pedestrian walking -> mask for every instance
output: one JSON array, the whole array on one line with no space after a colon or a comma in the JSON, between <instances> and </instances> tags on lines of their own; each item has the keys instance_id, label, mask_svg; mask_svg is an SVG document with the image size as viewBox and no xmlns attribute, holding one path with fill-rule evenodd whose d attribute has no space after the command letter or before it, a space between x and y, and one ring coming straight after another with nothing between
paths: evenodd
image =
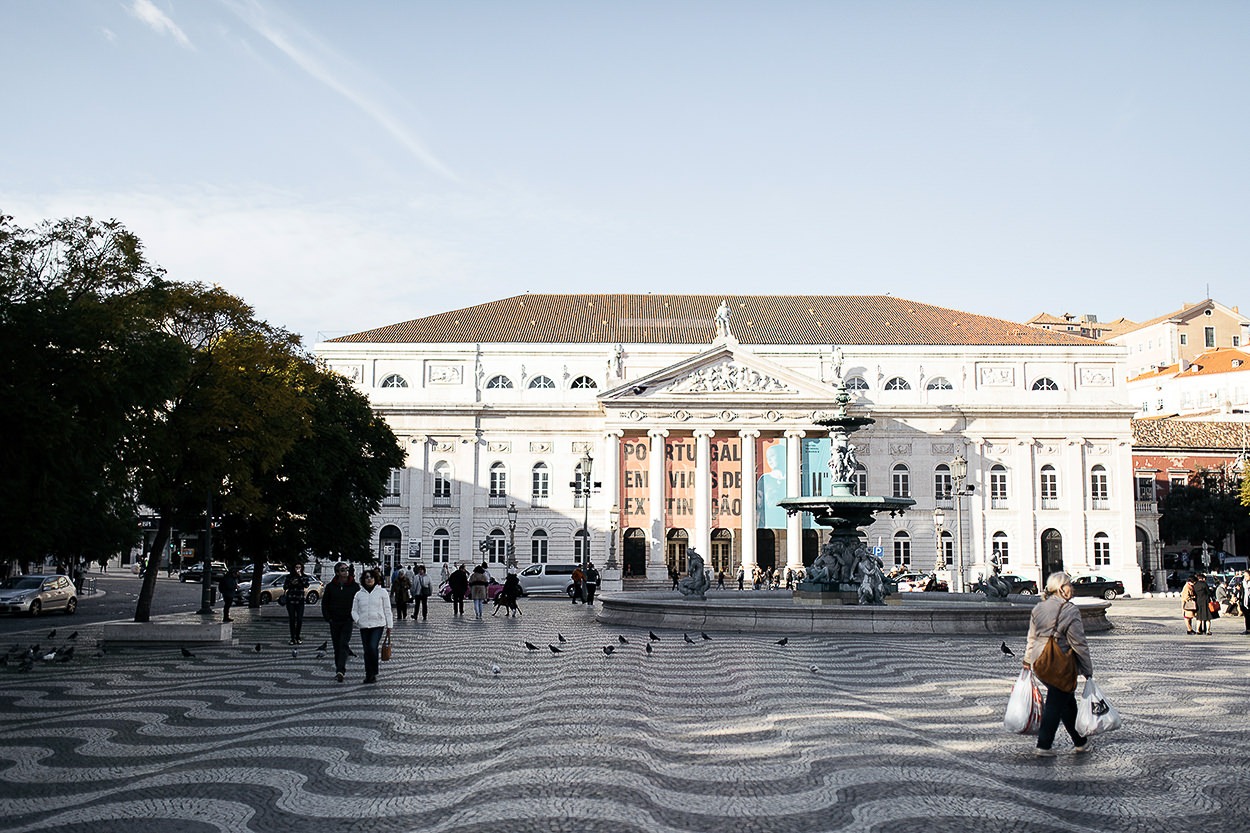
<instances>
[{"instance_id":1,"label":"pedestrian walking","mask_svg":"<svg viewBox=\"0 0 1250 833\"><path fill-rule=\"evenodd\" d=\"M365 669L364 684L376 683L379 666L379 653L383 636L389 637L393 627L393 616L387 590L381 586L381 575L377 569L369 569L362 573L360 589L353 598L351 617L360 631Z\"/></svg>"},{"instance_id":2,"label":"pedestrian walking","mask_svg":"<svg viewBox=\"0 0 1250 833\"><path fill-rule=\"evenodd\" d=\"M218 589L223 599L223 623L231 623L230 611L239 587L238 568L230 566L218 583Z\"/></svg>"},{"instance_id":3,"label":"pedestrian walking","mask_svg":"<svg viewBox=\"0 0 1250 833\"><path fill-rule=\"evenodd\" d=\"M744 590L745 576L745 567L740 565L737 572L737 588L740 592Z\"/></svg>"},{"instance_id":4,"label":"pedestrian walking","mask_svg":"<svg viewBox=\"0 0 1250 833\"><path fill-rule=\"evenodd\" d=\"M453 615L464 616L464 600L469 590L469 577L464 565L460 564L457 569L449 574L447 581L453 607Z\"/></svg>"},{"instance_id":5,"label":"pedestrian walking","mask_svg":"<svg viewBox=\"0 0 1250 833\"><path fill-rule=\"evenodd\" d=\"M432 579L427 575L425 565L417 566L413 587L413 597L414 607L412 613L412 617L415 622L419 615L422 621L426 621L428 617L428 600L432 593Z\"/></svg>"},{"instance_id":6,"label":"pedestrian walking","mask_svg":"<svg viewBox=\"0 0 1250 833\"><path fill-rule=\"evenodd\" d=\"M587 605L593 605L594 599L599 583L599 574L597 570L591 562L587 561L584 578L585 590L585 600Z\"/></svg>"},{"instance_id":7,"label":"pedestrian walking","mask_svg":"<svg viewBox=\"0 0 1250 833\"><path fill-rule=\"evenodd\" d=\"M395 614L398 619L403 620L407 618L409 600L411 593L411 583L408 578L406 572L401 569L397 571L392 580L392 590Z\"/></svg>"},{"instance_id":8,"label":"pedestrian walking","mask_svg":"<svg viewBox=\"0 0 1250 833\"><path fill-rule=\"evenodd\" d=\"M580 566L575 567L571 576L572 586L572 604L576 605L580 601L585 603L585 575Z\"/></svg>"},{"instance_id":9,"label":"pedestrian walking","mask_svg":"<svg viewBox=\"0 0 1250 833\"><path fill-rule=\"evenodd\" d=\"M482 620L485 602L489 599L489 580L484 566L480 565L475 567L473 573L468 579L470 596L473 602L475 613L475 619Z\"/></svg>"},{"instance_id":10,"label":"pedestrian walking","mask_svg":"<svg viewBox=\"0 0 1250 833\"><path fill-rule=\"evenodd\" d=\"M321 604L322 616L329 623L331 641L333 645L336 680L343 683L346 671L346 662L350 649L350 641L353 625L353 600L360 588L355 579L348 564L339 561L335 566L335 577L329 584L325 585Z\"/></svg>"},{"instance_id":11,"label":"pedestrian walking","mask_svg":"<svg viewBox=\"0 0 1250 833\"><path fill-rule=\"evenodd\" d=\"M1211 621L1214 617L1211 608L1213 601L1212 594L1204 573L1199 572L1194 575L1193 584L1193 598L1195 605L1193 618L1196 632L1202 634L1211 635Z\"/></svg>"},{"instance_id":12,"label":"pedestrian walking","mask_svg":"<svg viewBox=\"0 0 1250 833\"><path fill-rule=\"evenodd\" d=\"M310 580L304 573L304 566L301 562L290 566L290 572L283 584L284 592L283 599L287 611L291 645L302 644L301 635L307 592L310 585Z\"/></svg>"},{"instance_id":13,"label":"pedestrian walking","mask_svg":"<svg viewBox=\"0 0 1250 833\"><path fill-rule=\"evenodd\" d=\"M725 589L725 574L723 568L717 572L717 589Z\"/></svg>"},{"instance_id":14,"label":"pedestrian walking","mask_svg":"<svg viewBox=\"0 0 1250 833\"><path fill-rule=\"evenodd\" d=\"M1070 652L1075 661L1077 671L1088 679L1093 678L1093 669L1079 610L1070 601L1073 591L1068 573L1060 571L1050 575L1046 581L1044 599L1035 606L1030 617L1030 624L1023 665L1030 669L1053 634L1061 651ZM1075 725L1077 712L1074 679L1074 690L1069 692L1048 684L1035 753L1040 756L1051 756L1055 754L1052 745L1060 723L1064 726L1073 741L1076 753L1089 751L1089 739L1077 733Z\"/></svg>"}]
</instances>

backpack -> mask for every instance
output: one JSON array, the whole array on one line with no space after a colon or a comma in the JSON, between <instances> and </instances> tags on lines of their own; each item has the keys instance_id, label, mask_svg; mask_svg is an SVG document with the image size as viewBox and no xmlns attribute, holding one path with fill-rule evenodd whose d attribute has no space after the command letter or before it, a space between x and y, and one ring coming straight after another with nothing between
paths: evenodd
<instances>
[{"instance_id":1,"label":"backpack","mask_svg":"<svg viewBox=\"0 0 1250 833\"><path fill-rule=\"evenodd\" d=\"M1042 650L1032 664L1032 669L1035 676L1050 687L1066 692L1074 692L1076 688L1077 668L1075 658L1070 648L1066 653L1060 646L1056 637L1059 617L1057 613L1054 627Z\"/></svg>"}]
</instances>

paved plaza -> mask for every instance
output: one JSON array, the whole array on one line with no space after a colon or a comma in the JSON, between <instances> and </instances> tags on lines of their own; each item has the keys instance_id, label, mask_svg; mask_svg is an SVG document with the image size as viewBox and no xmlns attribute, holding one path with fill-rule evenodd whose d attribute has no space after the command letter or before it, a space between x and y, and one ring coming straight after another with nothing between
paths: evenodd
<instances>
[{"instance_id":1,"label":"paved plaza","mask_svg":"<svg viewBox=\"0 0 1250 833\"><path fill-rule=\"evenodd\" d=\"M92 627L83 627L72 662L0 667L0 830L118 833L186 831L707 831L1110 831L1249 830L1246 784L1250 784L1249 643L1239 620L1220 619L1213 637L1184 636L1175 599L1118 602L1110 611L1115 630L1090 637L1097 678L1125 718L1123 729L1096 739L1093 754L1076 757L1061 729L1056 759L1032 756L1033 739L1004 733L1000 719L1019 661L1001 655L999 637L850 637L771 634L691 633L660 631L649 656L647 632L600 625L585 607L531 598L519 619L452 620L449 606L435 601L428 623L398 622L395 658L382 666L380 684L366 686L358 659L344 684L335 684L331 658L315 656L328 631L319 618L309 619L297 658L286 644L285 622L236 612L236 647L197 648L185 659L177 647L94 653ZM47 617L17 636L20 644L41 643L56 626L60 645L71 619ZM1023 636L1007 640L1022 655Z\"/></svg>"}]
</instances>

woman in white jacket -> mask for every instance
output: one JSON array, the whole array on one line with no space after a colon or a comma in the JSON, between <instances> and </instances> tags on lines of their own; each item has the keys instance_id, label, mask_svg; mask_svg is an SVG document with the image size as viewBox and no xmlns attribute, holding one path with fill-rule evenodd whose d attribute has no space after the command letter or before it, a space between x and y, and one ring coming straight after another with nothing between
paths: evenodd
<instances>
[{"instance_id":1,"label":"woman in white jacket","mask_svg":"<svg viewBox=\"0 0 1250 833\"><path fill-rule=\"evenodd\" d=\"M376 683L379 664L379 651L384 631L388 638L393 627L393 618L388 591L382 587L381 578L377 569L368 569L361 574L361 590L353 596L352 617L359 630L364 653L365 683Z\"/></svg>"}]
</instances>

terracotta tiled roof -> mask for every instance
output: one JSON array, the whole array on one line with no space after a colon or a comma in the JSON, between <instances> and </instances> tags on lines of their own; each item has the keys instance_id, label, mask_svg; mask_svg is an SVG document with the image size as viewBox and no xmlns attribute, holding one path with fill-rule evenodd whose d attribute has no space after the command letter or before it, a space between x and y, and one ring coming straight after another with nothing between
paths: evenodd
<instances>
[{"instance_id":1,"label":"terracotta tiled roof","mask_svg":"<svg viewBox=\"0 0 1250 833\"><path fill-rule=\"evenodd\" d=\"M1246 423L1169 419L1133 419L1132 424L1134 450L1149 449L1177 449L1196 450L1203 449L1240 450L1245 447L1250 430Z\"/></svg>"},{"instance_id":2,"label":"terracotta tiled roof","mask_svg":"<svg viewBox=\"0 0 1250 833\"><path fill-rule=\"evenodd\" d=\"M1066 325L1075 323L1070 319L1063 317L1053 315L1043 312L1026 322L1031 325L1053 324Z\"/></svg>"},{"instance_id":3,"label":"terracotta tiled roof","mask_svg":"<svg viewBox=\"0 0 1250 833\"><path fill-rule=\"evenodd\" d=\"M593 294L525 294L336 338L332 342L367 343L663 343L708 344L715 338L715 313L723 298L729 304L731 334L743 344L938 345L1018 345L1089 346L1089 339L1034 328L1018 323L929 305L891 296Z\"/></svg>"},{"instance_id":4,"label":"terracotta tiled roof","mask_svg":"<svg viewBox=\"0 0 1250 833\"><path fill-rule=\"evenodd\" d=\"M1221 348L1200 354L1181 372L1179 363L1161 367L1156 370L1141 374L1128 381L1134 381L1167 376L1175 376L1179 378L1188 378L1192 376L1205 376L1233 372L1250 372L1250 353L1234 348Z\"/></svg>"},{"instance_id":5,"label":"terracotta tiled roof","mask_svg":"<svg viewBox=\"0 0 1250 833\"><path fill-rule=\"evenodd\" d=\"M1157 317L1122 330L1116 334L1121 334L1151 326L1158 323L1174 319L1181 319L1194 313L1205 309L1214 304L1213 299L1205 299L1201 302L1187 305L1178 310Z\"/></svg>"}]
</instances>

